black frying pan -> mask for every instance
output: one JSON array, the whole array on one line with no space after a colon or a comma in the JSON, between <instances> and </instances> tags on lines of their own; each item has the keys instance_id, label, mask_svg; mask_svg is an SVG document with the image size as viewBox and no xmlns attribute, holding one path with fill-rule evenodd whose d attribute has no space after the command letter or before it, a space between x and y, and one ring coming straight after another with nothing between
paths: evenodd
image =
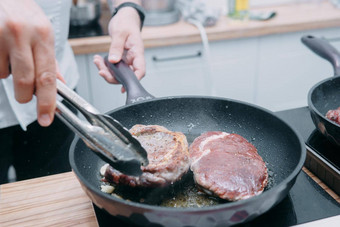
<instances>
[{"instance_id":1,"label":"black frying pan","mask_svg":"<svg viewBox=\"0 0 340 227\"><path fill-rule=\"evenodd\" d=\"M187 137L189 144L202 133L208 131L223 131L236 133L241 135L254 144L266 163L270 173L269 179L270 183L267 189L260 195L246 200L231 202L200 208L182 208L164 207L125 200L101 192L100 187L101 183L99 169L105 163L93 153L89 151L81 139L75 139L70 149L70 163L84 190L95 204L110 214L126 220L130 223L147 226L226 226L249 221L266 212L286 197L303 165L306 155L306 150L303 141L292 128L269 111L253 105L233 100L221 98L192 96L178 97L152 98L141 86L136 78L123 64L117 64L119 81L126 87L128 96L127 105L107 113L129 128L136 124L155 124L164 126L170 130L183 132ZM124 76L119 76L119 72L123 72Z\"/></svg>"},{"instance_id":2,"label":"black frying pan","mask_svg":"<svg viewBox=\"0 0 340 227\"><path fill-rule=\"evenodd\" d=\"M301 40L308 47L315 53L321 57L325 59L331 63L334 69L334 76L326 79L318 83L311 88L308 95L308 104L314 124L315 124L316 128L332 142L338 146L340 146L340 125L339 125L325 117L327 111L333 109L337 109L340 105L340 54L327 40L323 38L319 38L309 35L307 36L303 36Z\"/></svg>"}]
</instances>

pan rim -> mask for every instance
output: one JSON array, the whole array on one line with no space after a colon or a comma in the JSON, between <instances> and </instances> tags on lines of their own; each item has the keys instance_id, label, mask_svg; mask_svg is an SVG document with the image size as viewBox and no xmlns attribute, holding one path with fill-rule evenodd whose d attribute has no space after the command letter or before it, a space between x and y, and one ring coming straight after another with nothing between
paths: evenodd
<instances>
[{"instance_id":1,"label":"pan rim","mask_svg":"<svg viewBox=\"0 0 340 227\"><path fill-rule=\"evenodd\" d=\"M224 209L230 209L244 205L246 203L251 203L264 197L272 193L276 193L274 189L281 188L281 190L284 190L286 185L294 180L298 175L302 169L304 163L306 158L307 153L304 141L301 136L294 127L290 126L287 122L275 115L274 112L257 105L243 101L220 97L212 96L185 95L183 96L172 96L157 98L152 99L130 104L114 109L110 111L106 112L106 114L113 112L118 111L127 107L137 105L141 103L147 103L158 100L177 99L182 99L186 98L191 99L213 99L215 100L232 102L241 104L246 105L264 112L271 115L289 128L295 135L300 145L300 152L301 150L299 161L289 176L282 181L276 186L265 191L259 195L243 200L203 207L190 207L186 208L172 207L165 207L154 205L138 203L138 202L129 201L117 198L109 194L100 191L100 189L91 184L87 179L80 174L80 172L75 164L74 153L76 145L80 139L78 136L75 137L71 145L69 155L69 160L73 171L78 179L95 194L108 200L118 203L122 203L126 205L131 206L138 208L153 210L157 207L157 210L175 213L179 212L183 213L200 212L206 212ZM276 204L279 202L281 201L277 201ZM288 189L290 190L292 186Z\"/></svg>"},{"instance_id":2,"label":"pan rim","mask_svg":"<svg viewBox=\"0 0 340 227\"><path fill-rule=\"evenodd\" d=\"M313 111L317 113L320 117L329 123L339 128L340 130L340 125L332 121L327 118L322 114L320 112L315 106L312 101L312 95L317 87L318 87L322 84L326 82L338 79L340 80L340 76L334 76L322 80L316 84L309 90L308 95L308 105L312 110Z\"/></svg>"}]
</instances>

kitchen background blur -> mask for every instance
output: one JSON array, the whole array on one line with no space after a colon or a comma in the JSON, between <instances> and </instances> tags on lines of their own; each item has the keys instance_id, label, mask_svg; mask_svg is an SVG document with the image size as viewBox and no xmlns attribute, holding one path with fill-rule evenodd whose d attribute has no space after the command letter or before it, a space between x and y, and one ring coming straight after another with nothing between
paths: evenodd
<instances>
[{"instance_id":1,"label":"kitchen background blur","mask_svg":"<svg viewBox=\"0 0 340 227\"><path fill-rule=\"evenodd\" d=\"M147 12L145 23L142 33L145 47L146 75L141 82L150 93L157 97L184 95L218 96L253 103L274 111L307 106L307 95L310 88L319 81L333 75L333 70L330 64L313 53L300 42L301 37L308 34L327 38L335 46L340 48L340 10L336 1L312 0L242 0L238 2L234 0L213 0L209 1L189 0L144 0L143 5ZM110 18L110 7L105 0L79 0L75 2L71 12L70 42L75 54L81 78L79 82L78 92L101 111L105 112L124 105L126 96L120 92L120 86L109 85L97 73L97 69L92 62L94 54L106 55L109 47L110 39L107 35L107 24ZM235 12L239 8L242 12Z\"/></svg>"},{"instance_id":2,"label":"kitchen background blur","mask_svg":"<svg viewBox=\"0 0 340 227\"><path fill-rule=\"evenodd\" d=\"M298 224L323 218L339 215L340 191L340 161L337 147L330 144L316 130L307 107L307 95L312 86L324 79L334 75L332 67L329 63L310 51L301 41L301 36L308 35L324 37L340 50L340 0L152 0L142 0L146 13L146 17L142 34L145 47L146 75L140 82L153 96L160 97L190 95L213 96L233 99L255 104L273 111L296 128L306 142L307 156L304 169L300 174L295 185L285 200L272 211L262 217L263 223L289 223ZM107 26L111 16L112 6L105 0L73 0L70 25L69 42L75 54L80 77L77 89L78 93L103 113L125 105L126 94L121 94L121 85L111 85L98 75L98 71L93 63L94 54L107 55L110 43ZM95 207L96 216L94 222L109 227L118 220L108 217ZM84 217L83 203L79 215L75 215L74 200L70 200L67 204L73 219L77 216ZM57 211L62 217L62 221L73 221L64 217L68 210L62 207L62 212ZM15 180L14 168L10 168L10 180ZM313 226L330 226L330 224L320 223ZM58 188L56 183L53 179L53 190ZM93 208L90 204L90 212L93 217ZM56 204L61 204L61 199L57 198ZM53 200L48 200L49 208ZM36 184L33 191L36 196ZM312 176L315 181L311 180L308 176ZM313 173L322 180L316 178Z\"/></svg>"}]
</instances>

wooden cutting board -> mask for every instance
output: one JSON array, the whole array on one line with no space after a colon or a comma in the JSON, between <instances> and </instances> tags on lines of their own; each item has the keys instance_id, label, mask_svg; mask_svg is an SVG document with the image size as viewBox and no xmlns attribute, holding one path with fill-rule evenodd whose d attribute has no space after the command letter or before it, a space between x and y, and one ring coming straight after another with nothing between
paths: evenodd
<instances>
[{"instance_id":1,"label":"wooden cutting board","mask_svg":"<svg viewBox=\"0 0 340 227\"><path fill-rule=\"evenodd\" d=\"M83 226L98 226L92 203L81 188L80 184L76 178L73 172L60 174L12 183L0 185L0 226Z\"/></svg>"},{"instance_id":2,"label":"wooden cutting board","mask_svg":"<svg viewBox=\"0 0 340 227\"><path fill-rule=\"evenodd\" d=\"M84 192L81 187L73 172L60 174L39 178L0 185L0 226L21 226L84 226L98 226L98 224L92 204L90 200ZM304 171L335 199L340 203L340 197L336 194L324 184L307 169L303 168Z\"/></svg>"}]
</instances>

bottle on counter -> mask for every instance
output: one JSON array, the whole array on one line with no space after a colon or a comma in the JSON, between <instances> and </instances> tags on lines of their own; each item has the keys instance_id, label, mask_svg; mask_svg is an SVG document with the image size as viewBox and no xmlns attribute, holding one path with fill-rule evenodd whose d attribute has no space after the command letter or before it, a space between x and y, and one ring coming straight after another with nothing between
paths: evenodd
<instances>
[{"instance_id":1,"label":"bottle on counter","mask_svg":"<svg viewBox=\"0 0 340 227\"><path fill-rule=\"evenodd\" d=\"M228 2L228 16L234 19L244 20L248 20L249 18L249 0L227 0Z\"/></svg>"}]
</instances>

